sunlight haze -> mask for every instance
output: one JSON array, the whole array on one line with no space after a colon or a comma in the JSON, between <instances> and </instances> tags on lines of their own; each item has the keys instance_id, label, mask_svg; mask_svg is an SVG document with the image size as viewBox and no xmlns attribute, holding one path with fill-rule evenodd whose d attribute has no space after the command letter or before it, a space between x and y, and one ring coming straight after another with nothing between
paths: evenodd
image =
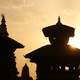
<instances>
[{"instance_id":1,"label":"sunlight haze","mask_svg":"<svg viewBox=\"0 0 80 80\"><path fill-rule=\"evenodd\" d=\"M0 14L5 14L6 21L7 27L8 33L9 31L10 37L11 37L24 45L25 47L24 49L20 49L16 50L16 59L18 71L21 73L21 70L25 63L27 63L30 68L30 72L31 76L33 76L35 80L35 73L34 75L35 69L35 65L30 63L28 59L27 61L24 57L24 55L38 48L47 44L49 44L49 42L47 38L45 37L44 36L42 32L42 28L46 27L53 24L56 24L58 17L59 16L61 16L61 22L66 25L73 27L76 29L75 32L75 37L72 39L70 39L69 44L71 44L73 46L80 48L80 0L0 0Z\"/></svg>"}]
</instances>

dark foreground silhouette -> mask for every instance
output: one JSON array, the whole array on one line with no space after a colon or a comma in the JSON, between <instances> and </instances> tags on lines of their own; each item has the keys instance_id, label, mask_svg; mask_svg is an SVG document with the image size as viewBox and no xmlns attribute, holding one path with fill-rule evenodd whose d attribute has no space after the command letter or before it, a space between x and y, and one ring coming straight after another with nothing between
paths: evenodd
<instances>
[{"instance_id":1,"label":"dark foreground silhouette","mask_svg":"<svg viewBox=\"0 0 80 80\"><path fill-rule=\"evenodd\" d=\"M74 33L75 29L69 26L65 25L63 25L60 21L60 16L58 19L58 22L54 25L49 26L45 28L42 29L44 30L42 30L46 38L47 37L48 37L51 44L49 45L44 46L38 49L33 51L30 53L26 55L25 54L25 58L30 58L31 60L31 62L33 62L37 64L37 68L36 70L37 76L37 80L78 80L78 77L80 73L79 65L80 63L80 49L74 48L76 49L72 49L71 46L67 45L69 38L69 37L73 37L74 35Z\"/></svg>"}]
</instances>

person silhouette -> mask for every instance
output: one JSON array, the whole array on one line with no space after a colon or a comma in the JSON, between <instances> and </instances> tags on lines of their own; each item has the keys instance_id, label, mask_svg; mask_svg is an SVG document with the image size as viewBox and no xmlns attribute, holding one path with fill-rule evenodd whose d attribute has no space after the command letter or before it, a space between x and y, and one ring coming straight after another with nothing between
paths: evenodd
<instances>
[{"instance_id":1,"label":"person silhouette","mask_svg":"<svg viewBox=\"0 0 80 80\"><path fill-rule=\"evenodd\" d=\"M60 22L60 18L59 16L58 21L55 25L52 25L42 29L43 33L44 33L45 37L48 37L51 44L49 45L44 46L33 51L28 54L25 55L25 58L30 58L31 62L32 62L36 63L37 67L36 70L37 76L37 80L77 80L78 78L79 72L78 68L80 61L79 63L80 59L80 54L79 56L80 50L76 48L74 49L70 48L72 47L67 44L69 39L69 37L73 37L74 35L74 33L75 29L69 26L65 25Z\"/></svg>"}]
</instances>

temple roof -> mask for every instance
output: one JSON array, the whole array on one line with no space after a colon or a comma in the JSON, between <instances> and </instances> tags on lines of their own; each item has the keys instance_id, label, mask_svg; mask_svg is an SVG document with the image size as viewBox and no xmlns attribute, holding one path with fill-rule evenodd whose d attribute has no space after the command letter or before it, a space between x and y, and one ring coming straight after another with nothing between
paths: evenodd
<instances>
[{"instance_id":1,"label":"temple roof","mask_svg":"<svg viewBox=\"0 0 80 80\"><path fill-rule=\"evenodd\" d=\"M72 50L70 47L71 46L65 45L61 44L63 45L59 47L59 45L55 46L51 45L47 45L39 48L29 53L24 56L26 58L30 58L32 62L43 61L41 62L49 60L53 63L54 60L55 62L58 61L61 63L61 62L65 63L64 62L67 61L66 63L70 63L70 60L72 64L72 60L74 62L75 60L75 64L77 62L80 57L79 52L80 54L80 50L78 49L73 50L75 49ZM69 36L74 36L74 31L75 29L69 26L62 24L60 20L60 16L58 19L58 22L54 25L49 26L45 28L43 28L43 32L46 37L51 37L54 38L52 37L59 35L57 36L63 39L61 39L63 43L63 40L64 36L71 37Z\"/></svg>"},{"instance_id":2,"label":"temple roof","mask_svg":"<svg viewBox=\"0 0 80 80\"><path fill-rule=\"evenodd\" d=\"M0 43L4 45L10 45L11 46L15 48L23 48L24 46L15 40L7 36L9 35L7 31L6 20L5 21L5 17L2 13L2 18L0 28ZM6 44L4 44L4 43L5 43Z\"/></svg>"},{"instance_id":3,"label":"temple roof","mask_svg":"<svg viewBox=\"0 0 80 80\"><path fill-rule=\"evenodd\" d=\"M6 41L7 41L15 47L18 48L24 48L24 46L20 43L17 41L13 39L8 37L7 39L6 37Z\"/></svg>"},{"instance_id":4,"label":"temple roof","mask_svg":"<svg viewBox=\"0 0 80 80\"><path fill-rule=\"evenodd\" d=\"M74 35L74 31L75 29L67 25L62 24L60 20L60 17L58 17L58 21L55 25L51 25L45 28L42 29L44 30L42 30L46 38L47 37L54 35L61 35L59 34L63 35L62 34L66 36L70 36L73 37Z\"/></svg>"}]
</instances>

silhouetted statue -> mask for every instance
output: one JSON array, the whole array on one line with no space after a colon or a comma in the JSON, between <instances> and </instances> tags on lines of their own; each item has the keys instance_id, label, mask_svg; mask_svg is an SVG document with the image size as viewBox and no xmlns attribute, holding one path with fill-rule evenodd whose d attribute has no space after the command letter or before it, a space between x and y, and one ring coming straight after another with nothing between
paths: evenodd
<instances>
[{"instance_id":1,"label":"silhouetted statue","mask_svg":"<svg viewBox=\"0 0 80 80\"><path fill-rule=\"evenodd\" d=\"M9 35L7 31L5 18L3 14L2 17L2 19L0 27L0 79L5 80L5 79L8 80L17 80L17 76L18 72L16 68L15 55L14 53L17 48L23 48L24 46L16 41L9 37L7 36Z\"/></svg>"},{"instance_id":2,"label":"silhouetted statue","mask_svg":"<svg viewBox=\"0 0 80 80\"><path fill-rule=\"evenodd\" d=\"M60 21L60 16L58 19L58 22L54 25L49 26L45 28L42 29L44 30L42 30L46 38L47 37L48 37L51 44L52 45L47 45L40 48L36 50L31 52L31 53L25 55L25 58L30 58L31 62L32 62L36 63L37 67L36 71L37 75L37 80L77 80L80 73L80 71L78 67L79 67L80 61L80 50L76 48L74 49L70 48L72 47L67 44L69 39L69 37L73 37L74 35L74 31L75 29L66 25L62 24Z\"/></svg>"},{"instance_id":3,"label":"silhouetted statue","mask_svg":"<svg viewBox=\"0 0 80 80\"><path fill-rule=\"evenodd\" d=\"M33 80L31 76L30 78L29 72L29 69L27 65L28 64L25 64L22 70L21 79L22 80Z\"/></svg>"}]
</instances>

